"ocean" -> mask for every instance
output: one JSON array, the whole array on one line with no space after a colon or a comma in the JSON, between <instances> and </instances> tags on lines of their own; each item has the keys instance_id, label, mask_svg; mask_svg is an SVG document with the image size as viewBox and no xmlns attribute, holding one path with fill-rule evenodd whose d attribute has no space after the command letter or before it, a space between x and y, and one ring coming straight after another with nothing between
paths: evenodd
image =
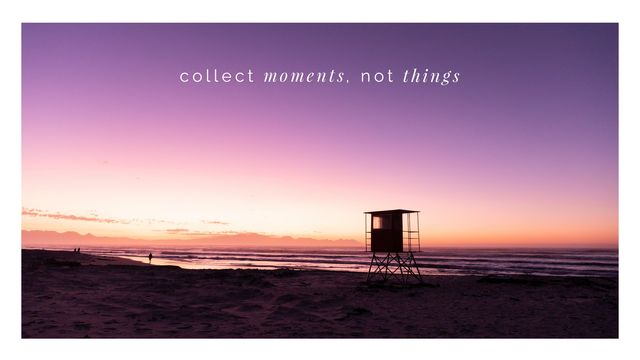
<instances>
[{"instance_id":1,"label":"ocean","mask_svg":"<svg viewBox=\"0 0 640 360\"><path fill-rule=\"evenodd\" d=\"M618 251L614 249L443 249L437 248L414 253L421 273L427 275L512 275L575 276L593 276L618 277ZM81 249L86 253L109 256L114 256L146 262L149 252L153 253L152 263L158 265L174 265L190 269L279 269L283 268L298 269L364 272L368 271L372 255L361 249L239 249L215 248L117 248L94 247Z\"/></svg>"}]
</instances>

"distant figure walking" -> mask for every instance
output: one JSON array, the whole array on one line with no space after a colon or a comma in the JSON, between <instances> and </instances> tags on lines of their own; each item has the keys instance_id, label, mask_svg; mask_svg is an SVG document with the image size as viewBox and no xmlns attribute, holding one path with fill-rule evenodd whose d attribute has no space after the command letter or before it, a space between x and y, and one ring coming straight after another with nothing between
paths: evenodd
<instances>
[{"instance_id":1,"label":"distant figure walking","mask_svg":"<svg viewBox=\"0 0 640 360\"><path fill-rule=\"evenodd\" d=\"M153 257L152 253L149 253L148 257L149 261L149 264L151 264L151 261Z\"/></svg>"}]
</instances>

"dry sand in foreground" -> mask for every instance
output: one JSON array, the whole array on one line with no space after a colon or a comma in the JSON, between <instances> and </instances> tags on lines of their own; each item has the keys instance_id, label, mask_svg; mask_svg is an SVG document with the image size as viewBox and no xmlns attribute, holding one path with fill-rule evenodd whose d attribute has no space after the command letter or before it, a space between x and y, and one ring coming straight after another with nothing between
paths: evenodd
<instances>
[{"instance_id":1,"label":"dry sand in foreground","mask_svg":"<svg viewBox=\"0 0 640 360\"><path fill-rule=\"evenodd\" d=\"M175 267L149 266L132 261L65 252L22 250L22 336L43 338L76 337L202 337L206 338L321 337L446 337L460 338L481 337L618 337L618 280L614 278L588 278L439 276L425 278L429 286L405 288L367 286L364 282L366 274L339 272L276 270L186 270Z\"/></svg>"}]
</instances>

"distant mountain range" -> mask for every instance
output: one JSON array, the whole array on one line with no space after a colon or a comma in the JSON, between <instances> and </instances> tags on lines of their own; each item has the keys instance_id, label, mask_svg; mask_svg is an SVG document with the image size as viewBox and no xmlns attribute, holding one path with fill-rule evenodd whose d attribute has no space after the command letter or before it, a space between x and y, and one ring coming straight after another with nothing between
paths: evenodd
<instances>
[{"instance_id":1,"label":"distant mountain range","mask_svg":"<svg viewBox=\"0 0 640 360\"><path fill-rule=\"evenodd\" d=\"M171 239L153 240L122 237L109 237L97 236L90 234L80 234L76 232L62 232L34 230L22 230L22 246L29 247L68 246L72 248L87 246L113 246L117 247L142 246L187 246L198 247L203 246L246 247L280 247L284 248L301 247L324 247L328 248L339 247L364 247L363 243L353 240L335 240L304 238L295 238L288 236L272 236L254 233L243 233L228 235L219 235L188 239Z\"/></svg>"}]
</instances>

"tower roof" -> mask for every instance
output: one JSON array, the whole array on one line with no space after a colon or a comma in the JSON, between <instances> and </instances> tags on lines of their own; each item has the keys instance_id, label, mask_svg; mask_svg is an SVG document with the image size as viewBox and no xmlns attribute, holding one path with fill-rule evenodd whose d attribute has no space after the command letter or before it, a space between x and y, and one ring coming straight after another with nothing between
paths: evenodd
<instances>
[{"instance_id":1,"label":"tower roof","mask_svg":"<svg viewBox=\"0 0 640 360\"><path fill-rule=\"evenodd\" d=\"M380 215L387 214L394 214L401 213L399 214L412 213L418 213L420 212L415 210L397 209L393 209L391 210L385 210L373 211L363 212L366 214Z\"/></svg>"}]
</instances>

